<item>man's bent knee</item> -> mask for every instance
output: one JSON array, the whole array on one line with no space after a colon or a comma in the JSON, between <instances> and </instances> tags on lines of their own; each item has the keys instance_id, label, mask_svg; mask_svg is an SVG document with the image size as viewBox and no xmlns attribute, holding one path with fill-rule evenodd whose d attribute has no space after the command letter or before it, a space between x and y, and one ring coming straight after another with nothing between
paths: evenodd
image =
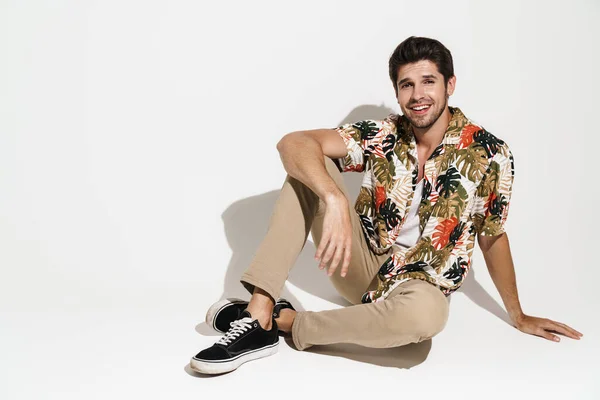
<instances>
[{"instance_id":1,"label":"man's bent knee","mask_svg":"<svg viewBox=\"0 0 600 400\"><path fill-rule=\"evenodd\" d=\"M431 286L431 287L427 295L424 294L419 300L419 304L416 311L418 316L415 320L415 330L418 336L423 340L429 339L441 332L445 326L447 322L449 314L449 306L447 300L438 288Z\"/></svg>"},{"instance_id":2,"label":"man's bent knee","mask_svg":"<svg viewBox=\"0 0 600 400\"><path fill-rule=\"evenodd\" d=\"M388 334L400 336L409 334L412 342L418 342L429 339L441 332L447 323L449 312L449 306L447 300L441 291L438 294L439 289L433 286L429 287L423 286L419 288L420 292L411 304L403 304L402 314L396 318L392 318L388 327L390 331ZM409 316L405 315L408 311ZM393 301L393 298L388 301Z\"/></svg>"}]
</instances>

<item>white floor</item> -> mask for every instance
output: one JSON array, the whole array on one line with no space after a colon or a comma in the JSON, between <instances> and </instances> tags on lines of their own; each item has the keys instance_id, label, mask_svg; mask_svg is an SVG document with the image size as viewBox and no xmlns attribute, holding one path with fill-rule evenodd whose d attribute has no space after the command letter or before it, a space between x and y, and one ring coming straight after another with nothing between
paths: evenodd
<instances>
[{"instance_id":1,"label":"white floor","mask_svg":"<svg viewBox=\"0 0 600 400\"><path fill-rule=\"evenodd\" d=\"M196 352L212 343L219 337L203 323L205 309L218 298L202 295L201 290L184 292L166 287L132 291L124 290L63 297L60 305L36 301L37 312L26 306L36 293L22 293L20 305L4 303L0 319L0 399L74 399L141 398L145 399L200 398L210 395L232 398L236 394L250 399L278 396L295 398L306 395L326 393L341 397L377 396L406 398L414 394L420 399L448 398L473 399L537 398L550 399L599 399L600 395L598 356L598 304L579 304L576 295L569 306L556 302L553 307L541 300L541 291L522 295L538 313L566 322L585 334L581 341L564 338L559 344L521 333L506 322L506 317L496 300L484 287L490 283L484 268L472 270L464 289L452 296L450 318L446 329L431 341L392 350L375 350L350 346L314 347L309 351L299 352L282 339L278 355L248 363L231 373L219 376L201 376L189 371L188 360ZM315 310L340 307L343 302L326 283L315 286L329 301L290 285L284 294L302 308ZM302 284L302 275L314 279L320 271L301 274L297 267L290 280ZM210 286L219 288L223 280L208 278L199 285L210 293ZM233 288L232 294L238 296L245 292ZM561 292L561 296L568 298L569 293ZM61 296L53 296L54 303Z\"/></svg>"}]
</instances>

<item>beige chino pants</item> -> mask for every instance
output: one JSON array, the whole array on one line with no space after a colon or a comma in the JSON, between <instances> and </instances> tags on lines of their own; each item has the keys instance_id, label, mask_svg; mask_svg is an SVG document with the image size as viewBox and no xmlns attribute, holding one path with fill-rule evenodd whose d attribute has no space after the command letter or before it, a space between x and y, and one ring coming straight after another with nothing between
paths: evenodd
<instances>
[{"instance_id":1,"label":"beige chino pants","mask_svg":"<svg viewBox=\"0 0 600 400\"><path fill-rule=\"evenodd\" d=\"M377 288L377 273L381 265L391 254L377 255L372 252L363 234L358 215L353 207L354 201L350 200L341 174L333 161L326 155L325 162L327 171L348 200L352 225L352 238L351 259L348 272L345 278L340 277L341 263L329 279L337 291L353 305L343 308L316 312L308 311L297 313L292 330L292 340L300 351L312 346L339 343L351 343L374 348L387 348L418 342L431 338L442 330L447 322L449 306L446 296L436 287L422 280L415 279L404 282L394 289L384 302L361 304L361 297L364 292ZM287 175L274 208L267 233L248 268L241 277L241 283L252 294L255 286L264 289L274 300L278 298L290 271L304 246L310 231L316 247L322 238L325 204L311 189L295 178Z\"/></svg>"}]
</instances>

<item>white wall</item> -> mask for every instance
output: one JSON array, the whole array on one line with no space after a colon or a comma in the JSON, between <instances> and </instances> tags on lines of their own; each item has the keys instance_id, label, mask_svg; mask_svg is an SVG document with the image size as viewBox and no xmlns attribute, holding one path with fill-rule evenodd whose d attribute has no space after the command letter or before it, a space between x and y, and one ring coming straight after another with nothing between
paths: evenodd
<instances>
[{"instance_id":1,"label":"white wall","mask_svg":"<svg viewBox=\"0 0 600 400\"><path fill-rule=\"evenodd\" d=\"M410 35L436 37L453 52L458 87L450 102L510 145L515 157L516 175L508 227L522 301L526 309L569 323L584 332L586 317L599 303L595 296L598 211L597 124L600 58L598 52L600 6L596 0L564 2L392 1L212 2L184 1L4 1L0 5L0 315L26 311L39 312L129 309L132 313L159 308L176 313L185 310L201 316L206 306L226 289L244 293L235 281L265 230L270 208L285 176L275 145L283 134L296 130L338 126L342 122L385 115L387 108L400 112L387 73L387 60L397 44ZM477 250L475 279L501 304ZM359 180L348 175L348 183L356 194ZM571 292L568 298L560 297L565 287Z\"/></svg>"}]
</instances>

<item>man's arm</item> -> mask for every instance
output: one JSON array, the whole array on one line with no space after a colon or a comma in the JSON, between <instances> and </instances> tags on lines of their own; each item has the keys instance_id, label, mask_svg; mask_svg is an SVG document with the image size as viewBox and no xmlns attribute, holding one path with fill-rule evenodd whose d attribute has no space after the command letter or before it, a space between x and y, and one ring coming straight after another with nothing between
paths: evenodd
<instances>
[{"instance_id":1,"label":"man's arm","mask_svg":"<svg viewBox=\"0 0 600 400\"><path fill-rule=\"evenodd\" d=\"M516 328L526 333L537 335L557 342L561 339L550 332L559 333L574 339L580 339L582 334L565 324L547 319L534 317L524 314L521 308L518 296L514 266L509 244L508 236L505 232L499 235L489 236L477 235L478 242L483 254L488 270L497 289L503 301L507 311Z\"/></svg>"},{"instance_id":2,"label":"man's arm","mask_svg":"<svg viewBox=\"0 0 600 400\"><path fill-rule=\"evenodd\" d=\"M327 129L318 129L316 130L292 132L284 136L277 145L284 168L289 175L299 180L307 186L325 202L328 198L345 197L325 169L324 155L334 159L346 156L347 149L341 137L335 130Z\"/></svg>"},{"instance_id":3,"label":"man's arm","mask_svg":"<svg viewBox=\"0 0 600 400\"><path fill-rule=\"evenodd\" d=\"M510 318L514 324L518 324L524 315L519 301L517 289L515 272L507 234L505 233L495 236L489 236L477 235L478 242L483 254L490 275L503 301Z\"/></svg>"},{"instance_id":4,"label":"man's arm","mask_svg":"<svg viewBox=\"0 0 600 400\"><path fill-rule=\"evenodd\" d=\"M345 277L350 261L352 238L352 230L348 206L348 200L326 170L324 157L337 158L346 156L348 151L343 140L335 130L329 129L293 132L284 136L277 145L284 168L289 175L306 185L325 203L326 207L323 224L323 233L314 258L319 261L319 268L323 269L331 261L328 272L329 277L333 274L338 264L342 260L341 276Z\"/></svg>"}]
</instances>

